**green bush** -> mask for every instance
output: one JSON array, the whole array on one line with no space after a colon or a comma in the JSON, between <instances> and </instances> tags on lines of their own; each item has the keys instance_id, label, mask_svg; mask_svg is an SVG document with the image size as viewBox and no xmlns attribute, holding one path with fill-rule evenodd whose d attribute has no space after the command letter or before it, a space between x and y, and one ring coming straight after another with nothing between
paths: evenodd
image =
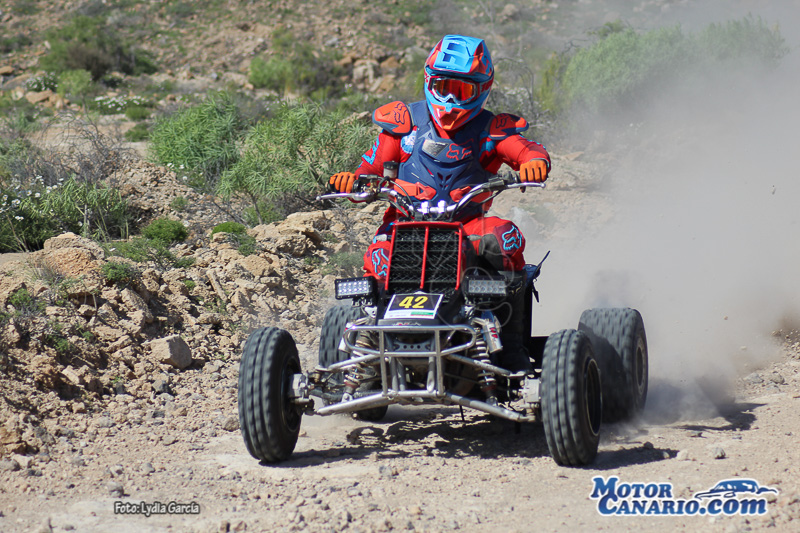
<instances>
[{"instance_id":1,"label":"green bush","mask_svg":"<svg viewBox=\"0 0 800 533\"><path fill-rule=\"evenodd\" d=\"M188 229L179 221L161 218L153 221L142 230L142 235L147 239L156 241L160 241L168 245L185 241L188 236Z\"/></svg>"},{"instance_id":2,"label":"green bush","mask_svg":"<svg viewBox=\"0 0 800 533\"><path fill-rule=\"evenodd\" d=\"M229 221L217 225L211 230L211 235L218 233L227 233L239 253L245 256L255 253L257 243L255 238L246 233L246 227L242 224L233 221Z\"/></svg>"},{"instance_id":3,"label":"green bush","mask_svg":"<svg viewBox=\"0 0 800 533\"><path fill-rule=\"evenodd\" d=\"M184 196L179 196L175 198L170 202L170 206L173 210L181 212L185 210L188 206L189 203Z\"/></svg>"},{"instance_id":4,"label":"green bush","mask_svg":"<svg viewBox=\"0 0 800 533\"><path fill-rule=\"evenodd\" d=\"M46 90L56 91L58 87L58 76L52 72L47 72L45 73L36 75L28 79L25 83L25 87L29 90L39 92Z\"/></svg>"},{"instance_id":5,"label":"green bush","mask_svg":"<svg viewBox=\"0 0 800 533\"><path fill-rule=\"evenodd\" d=\"M141 272L137 267L123 262L110 261L102 265L101 272L106 281L121 286L126 286L139 276Z\"/></svg>"},{"instance_id":6,"label":"green bush","mask_svg":"<svg viewBox=\"0 0 800 533\"><path fill-rule=\"evenodd\" d=\"M142 105L133 104L129 105L125 108L125 116L131 120L138 121L145 120L149 118L152 112L149 108Z\"/></svg>"},{"instance_id":7,"label":"green bush","mask_svg":"<svg viewBox=\"0 0 800 533\"><path fill-rule=\"evenodd\" d=\"M228 221L218 224L212 228L211 235L221 232L235 234L246 234L246 227L242 224L232 221Z\"/></svg>"},{"instance_id":8,"label":"green bush","mask_svg":"<svg viewBox=\"0 0 800 533\"><path fill-rule=\"evenodd\" d=\"M292 63L288 60L281 57L272 57L267 60L257 57L251 61L249 72L248 80L256 88L266 88L280 93L284 92L287 88L291 90L294 69Z\"/></svg>"},{"instance_id":9,"label":"green bush","mask_svg":"<svg viewBox=\"0 0 800 533\"><path fill-rule=\"evenodd\" d=\"M193 176L192 184L204 192L213 192L220 175L238 160L239 154L236 143L242 133L244 126L237 107L228 93L223 92L211 95L200 104L180 111L174 115L157 120L150 134L150 148L152 156L159 163L178 170L182 170Z\"/></svg>"},{"instance_id":10,"label":"green bush","mask_svg":"<svg viewBox=\"0 0 800 533\"><path fill-rule=\"evenodd\" d=\"M147 124L142 122L137 124L132 128L125 132L124 137L129 142L137 142L144 141L148 140L150 135L149 128Z\"/></svg>"},{"instance_id":11,"label":"green bush","mask_svg":"<svg viewBox=\"0 0 800 533\"><path fill-rule=\"evenodd\" d=\"M363 153L375 135L370 125L338 111L326 112L317 106L307 105L294 106L282 105L272 117L261 122L251 129L245 140L245 148L240 160L221 177L218 191L226 199L235 197L248 201L254 210L259 224L264 223L269 212L264 207L273 208L286 214L293 201L300 202L322 187L332 173L356 168Z\"/></svg>"},{"instance_id":12,"label":"green bush","mask_svg":"<svg viewBox=\"0 0 800 533\"><path fill-rule=\"evenodd\" d=\"M257 57L252 60L249 72L249 80L256 88L267 88L280 93L287 91L302 94L310 94L320 90L328 97L341 93L343 85L339 78L343 73L342 68L336 64L337 57L334 52L326 49L321 52L308 41L303 39L298 39L296 34L286 27L280 27L272 32L272 49L276 54L267 59Z\"/></svg>"},{"instance_id":13,"label":"green bush","mask_svg":"<svg viewBox=\"0 0 800 533\"><path fill-rule=\"evenodd\" d=\"M128 96L121 95L119 96L99 96L93 99L91 103L91 108L105 115L127 113L128 109L133 107L140 108L148 105L148 101L142 97L134 95Z\"/></svg>"},{"instance_id":14,"label":"green bush","mask_svg":"<svg viewBox=\"0 0 800 533\"><path fill-rule=\"evenodd\" d=\"M85 100L94 93L97 89L90 72L86 70L68 70L59 74L58 79L58 86L57 90L59 95L70 98L74 100Z\"/></svg>"},{"instance_id":15,"label":"green bush","mask_svg":"<svg viewBox=\"0 0 800 533\"><path fill-rule=\"evenodd\" d=\"M91 72L93 78L96 82L113 69L128 74L154 73L156 69L149 55L135 46L132 41L121 37L121 28L108 25L106 17L101 16L91 17L78 15L65 24L48 31L46 37L51 45L49 53L40 59L40 67L48 71L59 72L70 70L85 70Z\"/></svg>"},{"instance_id":16,"label":"green bush","mask_svg":"<svg viewBox=\"0 0 800 533\"><path fill-rule=\"evenodd\" d=\"M44 313L46 305L44 301L31 294L27 288L22 287L18 289L8 297L7 303L13 307L15 311L15 315L25 317L39 315Z\"/></svg>"},{"instance_id":17,"label":"green bush","mask_svg":"<svg viewBox=\"0 0 800 533\"><path fill-rule=\"evenodd\" d=\"M27 47L33 44L33 42L30 36L24 33L18 33L15 35L6 35L0 36L0 53L7 54L14 52Z\"/></svg>"},{"instance_id":18,"label":"green bush","mask_svg":"<svg viewBox=\"0 0 800 533\"><path fill-rule=\"evenodd\" d=\"M125 242L118 242L111 245L106 245L107 254L113 256L117 256L125 258L138 263L153 263L155 267L161 270L168 270L174 268L186 268L190 266L194 263L194 258L177 258L169 249L167 243L159 239L149 239L141 237L137 237Z\"/></svg>"},{"instance_id":19,"label":"green bush","mask_svg":"<svg viewBox=\"0 0 800 533\"><path fill-rule=\"evenodd\" d=\"M746 68L765 69L774 67L788 51L783 38L777 29L770 28L760 19L748 18L709 26L704 30L694 34L685 34L679 26L638 33L620 24L608 24L600 31L594 33L601 39L589 47L579 49L571 58L563 54L554 56L545 66L537 92L540 104L547 109L558 112L573 107L595 113L602 111L611 114L623 109L635 110L648 104L651 100L665 96L667 91L695 91L705 83L711 83L734 66L737 73Z\"/></svg>"},{"instance_id":20,"label":"green bush","mask_svg":"<svg viewBox=\"0 0 800 533\"><path fill-rule=\"evenodd\" d=\"M2 252L39 249L45 240L66 231L100 239L124 235L128 230L130 219L126 201L121 198L118 190L100 184L77 181L71 178L53 185L45 185L40 175L32 182L24 186L15 181L12 186L0 188L0 248Z\"/></svg>"}]
</instances>

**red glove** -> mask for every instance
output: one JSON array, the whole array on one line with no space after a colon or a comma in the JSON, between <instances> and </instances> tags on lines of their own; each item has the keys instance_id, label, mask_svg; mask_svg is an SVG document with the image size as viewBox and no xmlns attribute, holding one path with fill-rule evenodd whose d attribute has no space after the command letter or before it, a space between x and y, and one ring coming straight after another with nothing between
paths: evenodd
<instances>
[{"instance_id":1,"label":"red glove","mask_svg":"<svg viewBox=\"0 0 800 533\"><path fill-rule=\"evenodd\" d=\"M531 182L542 183L547 179L548 171L548 166L546 161L541 159L536 159L523 163L520 167L519 175L521 182Z\"/></svg>"},{"instance_id":2,"label":"red glove","mask_svg":"<svg viewBox=\"0 0 800 533\"><path fill-rule=\"evenodd\" d=\"M332 176L329 181L330 185L335 188L338 192L345 193L351 193L355 182L356 178L355 174L350 172L340 172Z\"/></svg>"}]
</instances>

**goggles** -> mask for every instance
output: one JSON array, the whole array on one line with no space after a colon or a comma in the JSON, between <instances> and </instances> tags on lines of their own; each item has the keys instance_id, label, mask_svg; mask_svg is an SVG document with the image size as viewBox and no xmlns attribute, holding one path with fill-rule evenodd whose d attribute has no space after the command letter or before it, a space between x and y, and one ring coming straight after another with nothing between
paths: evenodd
<instances>
[{"instance_id":1,"label":"goggles","mask_svg":"<svg viewBox=\"0 0 800 533\"><path fill-rule=\"evenodd\" d=\"M428 87L435 97L444 103L449 100L456 104L465 104L477 98L479 91L478 84L470 81L456 78L432 76L430 79Z\"/></svg>"}]
</instances>

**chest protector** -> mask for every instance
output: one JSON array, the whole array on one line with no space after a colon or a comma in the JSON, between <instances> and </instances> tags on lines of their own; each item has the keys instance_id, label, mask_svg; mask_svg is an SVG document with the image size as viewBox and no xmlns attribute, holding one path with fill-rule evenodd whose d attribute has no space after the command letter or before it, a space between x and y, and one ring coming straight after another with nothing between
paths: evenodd
<instances>
[{"instance_id":1,"label":"chest protector","mask_svg":"<svg viewBox=\"0 0 800 533\"><path fill-rule=\"evenodd\" d=\"M480 152L480 138L493 116L491 112L484 110L449 139L438 136L425 101L412 103L408 106L413 123L417 127L416 136L409 159L399 166L398 179L411 183L418 183L434 189L437 194L430 200L433 205L444 199L448 204L453 202L449 192L462 188L484 183L493 176L482 167L479 160ZM474 209L470 208L463 209L459 218L467 218L481 212L481 208L476 205Z\"/></svg>"}]
</instances>

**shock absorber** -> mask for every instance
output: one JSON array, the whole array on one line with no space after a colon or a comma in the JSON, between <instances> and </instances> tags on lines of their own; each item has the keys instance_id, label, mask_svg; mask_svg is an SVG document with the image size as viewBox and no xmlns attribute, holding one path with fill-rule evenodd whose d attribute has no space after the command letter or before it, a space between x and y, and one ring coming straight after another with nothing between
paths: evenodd
<instances>
[{"instance_id":1,"label":"shock absorber","mask_svg":"<svg viewBox=\"0 0 800 533\"><path fill-rule=\"evenodd\" d=\"M487 370L481 369L478 373L478 382L481 389L485 394L487 403L491 405L497 405L496 393L497 383L494 374ZM478 338L473 349L472 358L483 363L490 363L490 359L485 340Z\"/></svg>"},{"instance_id":2,"label":"shock absorber","mask_svg":"<svg viewBox=\"0 0 800 533\"><path fill-rule=\"evenodd\" d=\"M348 373L344 376L344 383L345 389L342 398L343 402L352 400L356 391L360 386L362 381L370 377L370 369L366 367L361 363L350 368ZM360 332L355 343L356 347L372 347L374 343L371 335L366 332ZM358 351L354 351L353 356L357 357L364 354Z\"/></svg>"},{"instance_id":3,"label":"shock absorber","mask_svg":"<svg viewBox=\"0 0 800 533\"><path fill-rule=\"evenodd\" d=\"M362 380L365 376L361 365L354 365L349 371L344 380L345 390L342 397L342 402L351 401L354 397L354 393L360 385Z\"/></svg>"}]
</instances>

